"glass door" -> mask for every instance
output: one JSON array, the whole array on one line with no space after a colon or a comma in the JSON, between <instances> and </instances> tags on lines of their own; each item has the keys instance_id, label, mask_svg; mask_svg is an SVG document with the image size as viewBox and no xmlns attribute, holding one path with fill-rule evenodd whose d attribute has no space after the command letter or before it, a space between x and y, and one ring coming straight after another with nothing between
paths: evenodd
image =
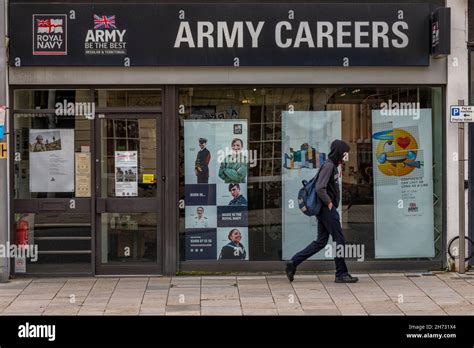
<instances>
[{"instance_id":1,"label":"glass door","mask_svg":"<svg viewBox=\"0 0 474 348\"><path fill-rule=\"evenodd\" d=\"M98 131L96 137L97 148L96 167L96 223L97 229L96 262L98 274L161 274L161 221L160 214L161 184L161 155L160 139L158 139L161 117L156 114L134 114L120 115L105 114L96 119Z\"/></svg>"}]
</instances>

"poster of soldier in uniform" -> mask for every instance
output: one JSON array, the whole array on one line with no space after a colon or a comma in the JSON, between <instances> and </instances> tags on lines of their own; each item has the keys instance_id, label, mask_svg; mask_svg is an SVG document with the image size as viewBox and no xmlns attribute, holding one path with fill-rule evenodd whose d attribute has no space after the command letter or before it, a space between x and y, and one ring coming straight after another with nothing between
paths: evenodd
<instances>
[{"instance_id":1,"label":"poster of soldier in uniform","mask_svg":"<svg viewBox=\"0 0 474 348\"><path fill-rule=\"evenodd\" d=\"M138 195L138 155L137 151L115 151L115 197L132 197Z\"/></svg>"},{"instance_id":2,"label":"poster of soldier in uniform","mask_svg":"<svg viewBox=\"0 0 474 348\"><path fill-rule=\"evenodd\" d=\"M30 192L74 192L74 129L31 129L29 132L30 181Z\"/></svg>"},{"instance_id":3,"label":"poster of soldier in uniform","mask_svg":"<svg viewBox=\"0 0 474 348\"><path fill-rule=\"evenodd\" d=\"M185 208L186 260L220 259L218 260L233 258L227 254L233 247L243 251L234 259L249 260L248 245L244 247L236 241L242 239L248 244L248 201L247 187L249 159L247 126L247 120L241 119L224 120L218 119L206 120L198 119L184 120L184 134Z\"/></svg>"}]
</instances>

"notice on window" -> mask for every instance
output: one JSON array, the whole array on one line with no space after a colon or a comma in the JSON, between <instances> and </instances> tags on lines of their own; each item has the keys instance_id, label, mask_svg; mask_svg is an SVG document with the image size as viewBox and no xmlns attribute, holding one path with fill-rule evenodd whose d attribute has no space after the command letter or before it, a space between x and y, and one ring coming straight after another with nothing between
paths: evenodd
<instances>
[{"instance_id":1,"label":"notice on window","mask_svg":"<svg viewBox=\"0 0 474 348\"><path fill-rule=\"evenodd\" d=\"M91 153L75 153L75 197L91 197Z\"/></svg>"},{"instance_id":2,"label":"notice on window","mask_svg":"<svg viewBox=\"0 0 474 348\"><path fill-rule=\"evenodd\" d=\"M115 197L129 197L138 196L138 151L115 151Z\"/></svg>"},{"instance_id":3,"label":"notice on window","mask_svg":"<svg viewBox=\"0 0 474 348\"><path fill-rule=\"evenodd\" d=\"M248 169L251 164L252 156L248 150L247 133L247 120L237 119L230 120L185 120L184 125L185 169L185 207L186 260L205 260L218 259L249 260L247 183Z\"/></svg>"},{"instance_id":4,"label":"notice on window","mask_svg":"<svg viewBox=\"0 0 474 348\"><path fill-rule=\"evenodd\" d=\"M393 258L434 257L433 169L432 148L432 120L431 109L416 109L416 114L411 116L385 115L379 110L372 111L372 125L375 221L375 258Z\"/></svg>"},{"instance_id":5,"label":"notice on window","mask_svg":"<svg viewBox=\"0 0 474 348\"><path fill-rule=\"evenodd\" d=\"M74 192L74 129L31 129L29 135L30 179L30 192Z\"/></svg>"},{"instance_id":6,"label":"notice on window","mask_svg":"<svg viewBox=\"0 0 474 348\"><path fill-rule=\"evenodd\" d=\"M23 254L22 256L19 256L15 257L15 273L26 273L26 258Z\"/></svg>"},{"instance_id":7,"label":"notice on window","mask_svg":"<svg viewBox=\"0 0 474 348\"><path fill-rule=\"evenodd\" d=\"M153 174L143 174L142 182L145 184L151 184L155 182L155 175Z\"/></svg>"},{"instance_id":8,"label":"notice on window","mask_svg":"<svg viewBox=\"0 0 474 348\"><path fill-rule=\"evenodd\" d=\"M5 127L6 111L6 106L4 105L0 105L0 141L4 140Z\"/></svg>"}]
</instances>

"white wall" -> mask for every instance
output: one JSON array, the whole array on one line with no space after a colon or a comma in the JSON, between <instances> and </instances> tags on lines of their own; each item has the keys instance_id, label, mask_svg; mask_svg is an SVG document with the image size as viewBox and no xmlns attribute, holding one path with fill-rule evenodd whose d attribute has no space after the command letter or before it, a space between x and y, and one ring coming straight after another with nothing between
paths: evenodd
<instances>
[{"instance_id":1,"label":"white wall","mask_svg":"<svg viewBox=\"0 0 474 348\"><path fill-rule=\"evenodd\" d=\"M154 85L165 84L327 84L446 84L446 64L444 59L432 59L429 66L425 67L352 67L348 68L340 67L127 67L31 67L11 68L9 79L11 85L23 84L28 85L41 85L54 84L63 85L70 84L74 85L85 84L93 85L146 84Z\"/></svg>"}]
</instances>

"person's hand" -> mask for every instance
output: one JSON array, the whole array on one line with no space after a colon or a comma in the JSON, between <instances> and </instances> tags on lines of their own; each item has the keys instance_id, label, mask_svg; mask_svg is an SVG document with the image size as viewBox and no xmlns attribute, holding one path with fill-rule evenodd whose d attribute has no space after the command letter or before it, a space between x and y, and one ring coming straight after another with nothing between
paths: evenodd
<instances>
[{"instance_id":1,"label":"person's hand","mask_svg":"<svg viewBox=\"0 0 474 348\"><path fill-rule=\"evenodd\" d=\"M333 206L332 202L331 201L328 205L329 210L332 210Z\"/></svg>"}]
</instances>

